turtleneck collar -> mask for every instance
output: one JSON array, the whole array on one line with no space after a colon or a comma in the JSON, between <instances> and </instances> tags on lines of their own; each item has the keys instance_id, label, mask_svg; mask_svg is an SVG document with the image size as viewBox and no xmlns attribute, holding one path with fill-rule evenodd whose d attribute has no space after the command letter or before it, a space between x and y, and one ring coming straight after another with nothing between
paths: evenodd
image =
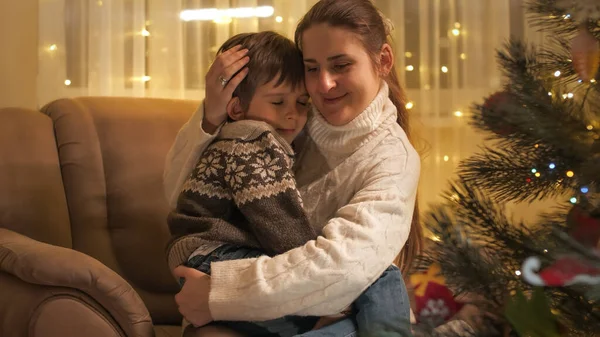
<instances>
[{"instance_id":1,"label":"turtleneck collar","mask_svg":"<svg viewBox=\"0 0 600 337\"><path fill-rule=\"evenodd\" d=\"M308 123L307 128L309 135L321 151L327 153L340 155L352 153L372 137L381 126L396 122L397 116L397 110L389 98L389 89L386 82L382 80L382 84L377 95L367 108L348 124L340 126L335 126L328 123L317 109L313 106L313 116Z\"/></svg>"}]
</instances>

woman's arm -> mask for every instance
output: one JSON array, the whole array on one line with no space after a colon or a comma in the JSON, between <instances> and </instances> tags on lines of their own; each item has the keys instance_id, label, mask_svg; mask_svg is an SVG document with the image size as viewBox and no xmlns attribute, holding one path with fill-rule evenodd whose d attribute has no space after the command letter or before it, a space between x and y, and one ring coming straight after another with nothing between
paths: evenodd
<instances>
[{"instance_id":1,"label":"woman's arm","mask_svg":"<svg viewBox=\"0 0 600 337\"><path fill-rule=\"evenodd\" d=\"M215 320L268 320L292 314L323 316L339 313L354 301L389 266L400 251L408 237L416 195L420 166L418 155L411 148L411 152L392 151L395 155L384 158L370 158L378 164L371 168L366 179L348 205L342 207L324 228L322 236L284 254L272 258L266 257L213 263L209 301L210 312Z\"/></svg>"}]
</instances>

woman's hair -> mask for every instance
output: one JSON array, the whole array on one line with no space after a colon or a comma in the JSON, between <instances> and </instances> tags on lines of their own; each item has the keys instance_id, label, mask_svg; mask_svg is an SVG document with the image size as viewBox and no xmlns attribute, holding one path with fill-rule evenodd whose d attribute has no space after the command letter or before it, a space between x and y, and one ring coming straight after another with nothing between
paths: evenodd
<instances>
[{"instance_id":1,"label":"woman's hair","mask_svg":"<svg viewBox=\"0 0 600 337\"><path fill-rule=\"evenodd\" d=\"M358 36L363 46L370 56L374 66L378 67L380 62L379 57L382 46L386 43L391 44L391 38L390 33L393 28L391 24L380 12L370 0L320 0L310 9L300 21L295 32L295 41L298 48L302 51L302 42L303 33L314 24L326 24L333 27L339 27L349 30ZM406 273L415 257L421 253L423 235L419 219L418 206L416 202L412 220L410 232L406 245L395 261L402 269ZM397 122L410 138L410 133L408 113L405 104L405 98L394 66L384 79L387 83L389 88L389 98L397 109Z\"/></svg>"}]
</instances>

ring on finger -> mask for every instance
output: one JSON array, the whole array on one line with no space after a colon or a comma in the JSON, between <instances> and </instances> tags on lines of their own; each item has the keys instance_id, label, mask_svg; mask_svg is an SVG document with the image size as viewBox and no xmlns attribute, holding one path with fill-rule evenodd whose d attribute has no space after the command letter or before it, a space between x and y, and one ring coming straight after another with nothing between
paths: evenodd
<instances>
[{"instance_id":1,"label":"ring on finger","mask_svg":"<svg viewBox=\"0 0 600 337\"><path fill-rule=\"evenodd\" d=\"M221 75L221 76L218 77L219 80L222 87L225 87L227 84L229 80L225 78L225 77Z\"/></svg>"}]
</instances>

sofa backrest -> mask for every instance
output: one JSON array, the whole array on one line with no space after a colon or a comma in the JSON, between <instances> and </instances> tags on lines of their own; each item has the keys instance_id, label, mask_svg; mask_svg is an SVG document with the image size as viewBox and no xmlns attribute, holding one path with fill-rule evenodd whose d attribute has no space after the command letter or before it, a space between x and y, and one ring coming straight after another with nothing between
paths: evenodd
<instances>
[{"instance_id":1,"label":"sofa backrest","mask_svg":"<svg viewBox=\"0 0 600 337\"><path fill-rule=\"evenodd\" d=\"M6 228L25 235L39 241L68 248L72 246L71 228L66 200L61 175L60 165L57 154L52 120L38 111L16 108L5 108L0 110L0 227Z\"/></svg>"},{"instance_id":2,"label":"sofa backrest","mask_svg":"<svg viewBox=\"0 0 600 337\"><path fill-rule=\"evenodd\" d=\"M180 318L173 297L178 289L176 281L168 270L164 253L169 234L166 222L168 208L162 185L162 177L166 155L178 131L197 107L198 102L177 100L138 98L86 97L73 99L60 99L49 104L41 110L53 121L56 143L71 226L72 248L92 256L120 274L137 290L150 311L155 324L179 324Z\"/></svg>"}]
</instances>

